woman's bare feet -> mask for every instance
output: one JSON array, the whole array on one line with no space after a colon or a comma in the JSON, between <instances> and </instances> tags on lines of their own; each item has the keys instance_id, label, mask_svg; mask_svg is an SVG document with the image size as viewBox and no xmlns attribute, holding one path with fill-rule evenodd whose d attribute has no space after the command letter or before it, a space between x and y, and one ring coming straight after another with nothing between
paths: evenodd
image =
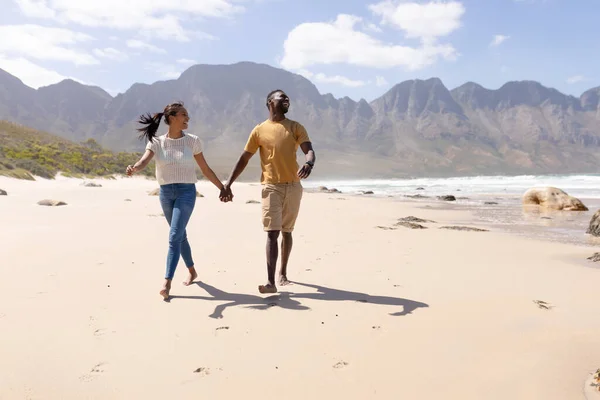
<instances>
[{"instance_id":1,"label":"woman's bare feet","mask_svg":"<svg viewBox=\"0 0 600 400\"><path fill-rule=\"evenodd\" d=\"M189 273L188 277L183 283L184 286L188 286L191 285L198 276L198 275L194 267L193 266L188 268Z\"/></svg>"},{"instance_id":2,"label":"woman's bare feet","mask_svg":"<svg viewBox=\"0 0 600 400\"><path fill-rule=\"evenodd\" d=\"M260 293L264 294L269 293L277 293L277 287L273 284L269 283L266 285L259 285L258 289Z\"/></svg>"},{"instance_id":3,"label":"woman's bare feet","mask_svg":"<svg viewBox=\"0 0 600 400\"><path fill-rule=\"evenodd\" d=\"M163 298L164 300L168 300L170 295L169 293L171 288L171 280L166 279L162 289L160 292L160 294Z\"/></svg>"}]
</instances>

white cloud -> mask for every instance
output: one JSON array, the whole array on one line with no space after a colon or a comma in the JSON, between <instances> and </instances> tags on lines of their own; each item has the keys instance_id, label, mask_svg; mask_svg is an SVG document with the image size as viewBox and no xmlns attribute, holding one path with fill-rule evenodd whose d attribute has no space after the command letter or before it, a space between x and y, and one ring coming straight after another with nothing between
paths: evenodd
<instances>
[{"instance_id":1,"label":"white cloud","mask_svg":"<svg viewBox=\"0 0 600 400\"><path fill-rule=\"evenodd\" d=\"M301 70L297 72L306 78L315 82L322 83L338 84L349 87L359 87L363 86L367 84L367 82L360 80L355 80L339 75L329 76L322 73L313 73L307 70Z\"/></svg>"},{"instance_id":2,"label":"white cloud","mask_svg":"<svg viewBox=\"0 0 600 400\"><path fill-rule=\"evenodd\" d=\"M122 61L128 59L127 55L120 51L116 49L112 48L108 47L110 48L99 49L99 48L94 49L93 53L98 57L103 58L119 61Z\"/></svg>"},{"instance_id":3,"label":"white cloud","mask_svg":"<svg viewBox=\"0 0 600 400\"><path fill-rule=\"evenodd\" d=\"M370 23L366 23L365 26L366 30L376 33L381 33L382 31L382 29L378 26L376 24Z\"/></svg>"},{"instance_id":4,"label":"white cloud","mask_svg":"<svg viewBox=\"0 0 600 400\"><path fill-rule=\"evenodd\" d=\"M373 14L382 18L382 24L392 26L403 31L407 38L417 38L425 40L430 40L448 35L458 29L461 25L461 18L465 12L465 8L461 2L455 1L432 1L425 3L386 0L368 7Z\"/></svg>"},{"instance_id":5,"label":"white cloud","mask_svg":"<svg viewBox=\"0 0 600 400\"><path fill-rule=\"evenodd\" d=\"M50 60L70 62L76 65L88 65L97 64L100 62L86 51L75 47L79 43L90 41L94 39L88 35L61 28L48 27L37 25L28 24L24 25L6 25L0 26L0 35L3 39L0 42L0 55L7 57L18 57L22 56L42 60Z\"/></svg>"},{"instance_id":6,"label":"white cloud","mask_svg":"<svg viewBox=\"0 0 600 400\"><path fill-rule=\"evenodd\" d=\"M176 62L179 64L188 65L197 64L197 62L196 60L181 58L183 59L178 59Z\"/></svg>"},{"instance_id":7,"label":"white cloud","mask_svg":"<svg viewBox=\"0 0 600 400\"><path fill-rule=\"evenodd\" d=\"M166 52L165 50L153 45L140 40L134 39L130 39L132 40L127 40L126 44L129 48L141 50L146 50L151 52L165 54Z\"/></svg>"},{"instance_id":8,"label":"white cloud","mask_svg":"<svg viewBox=\"0 0 600 400\"><path fill-rule=\"evenodd\" d=\"M457 58L457 53L453 46L446 44L436 44L429 40L417 47L388 44L376 39L369 35L353 28L362 18L341 13L334 22L317 22L300 24L290 31L284 43L284 54L280 62L283 67L294 70L302 69L317 64L327 64L344 63L377 68L405 67L409 70L416 70L435 63L439 58L450 60Z\"/></svg>"},{"instance_id":9,"label":"white cloud","mask_svg":"<svg viewBox=\"0 0 600 400\"><path fill-rule=\"evenodd\" d=\"M36 89L40 87L56 83L68 78L83 83L82 81L72 77L66 77L54 71L45 68L33 63L26 59L21 57L8 59L0 55L0 68L17 77L26 85Z\"/></svg>"},{"instance_id":10,"label":"white cloud","mask_svg":"<svg viewBox=\"0 0 600 400\"><path fill-rule=\"evenodd\" d=\"M493 38L492 42L490 44L491 47L495 47L500 45L510 38L510 36L502 35L495 35Z\"/></svg>"},{"instance_id":11,"label":"white cloud","mask_svg":"<svg viewBox=\"0 0 600 400\"><path fill-rule=\"evenodd\" d=\"M568 78L567 81L568 84L573 84L585 81L585 77L582 75L576 75Z\"/></svg>"},{"instance_id":12,"label":"white cloud","mask_svg":"<svg viewBox=\"0 0 600 400\"><path fill-rule=\"evenodd\" d=\"M54 10L50 9L44 2L40 2L35 0L15 0L15 1L25 15L30 17L39 18L54 18L56 14Z\"/></svg>"},{"instance_id":13,"label":"white cloud","mask_svg":"<svg viewBox=\"0 0 600 400\"><path fill-rule=\"evenodd\" d=\"M178 79L182 72L181 66L170 64L158 62L147 62L143 68L149 71L153 71L158 77L166 79Z\"/></svg>"},{"instance_id":14,"label":"white cloud","mask_svg":"<svg viewBox=\"0 0 600 400\"><path fill-rule=\"evenodd\" d=\"M384 77L380 76L376 76L376 86L384 86L388 84L388 82Z\"/></svg>"},{"instance_id":15,"label":"white cloud","mask_svg":"<svg viewBox=\"0 0 600 400\"><path fill-rule=\"evenodd\" d=\"M197 17L224 18L244 11L243 7L235 4L233 0L172 0L168 1L152 0L103 0L99 1L83 0L14 0L26 17L49 18L65 23L72 23L90 27L104 27L137 32L147 37L154 37L184 41L189 41L193 38L210 38L210 35L190 31L184 28L182 22Z\"/></svg>"}]
</instances>

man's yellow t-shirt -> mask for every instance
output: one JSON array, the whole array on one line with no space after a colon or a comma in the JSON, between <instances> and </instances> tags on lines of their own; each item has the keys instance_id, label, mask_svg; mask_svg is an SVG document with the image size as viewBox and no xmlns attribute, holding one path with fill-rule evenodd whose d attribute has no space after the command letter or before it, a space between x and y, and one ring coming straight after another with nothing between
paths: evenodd
<instances>
[{"instance_id":1,"label":"man's yellow t-shirt","mask_svg":"<svg viewBox=\"0 0 600 400\"><path fill-rule=\"evenodd\" d=\"M253 154L260 149L260 156L262 173L261 178L261 183L266 184L287 183L300 181L297 172L299 168L296 157L297 151L299 145L310 140L306 130L303 125L295 121L288 119L276 122L267 119L267 120L256 126L250 134L244 150Z\"/></svg>"}]
</instances>

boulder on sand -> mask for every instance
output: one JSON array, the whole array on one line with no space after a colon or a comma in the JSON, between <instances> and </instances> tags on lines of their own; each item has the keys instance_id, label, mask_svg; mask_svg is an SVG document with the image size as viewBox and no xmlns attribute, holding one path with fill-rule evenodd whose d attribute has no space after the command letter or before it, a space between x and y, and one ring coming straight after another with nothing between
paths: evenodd
<instances>
[{"instance_id":1,"label":"boulder on sand","mask_svg":"<svg viewBox=\"0 0 600 400\"><path fill-rule=\"evenodd\" d=\"M591 219L587 230L586 233L596 237L600 237L600 210L599 210L594 213L594 214Z\"/></svg>"},{"instance_id":2,"label":"boulder on sand","mask_svg":"<svg viewBox=\"0 0 600 400\"><path fill-rule=\"evenodd\" d=\"M553 187L543 187L539 188L531 188L524 193L522 200L523 205L533 206L535 205L549 210L568 211L587 211L588 209L580 200L567 194L567 193L560 189Z\"/></svg>"},{"instance_id":3,"label":"boulder on sand","mask_svg":"<svg viewBox=\"0 0 600 400\"><path fill-rule=\"evenodd\" d=\"M6 196L7 194L8 193L4 190L0 189L0 196Z\"/></svg>"}]
</instances>

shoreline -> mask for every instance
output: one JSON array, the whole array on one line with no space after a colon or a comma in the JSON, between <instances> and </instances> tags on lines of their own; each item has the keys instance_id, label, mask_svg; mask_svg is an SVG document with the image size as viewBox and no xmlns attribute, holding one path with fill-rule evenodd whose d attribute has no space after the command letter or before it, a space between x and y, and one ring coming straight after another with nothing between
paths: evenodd
<instances>
[{"instance_id":1,"label":"shoreline","mask_svg":"<svg viewBox=\"0 0 600 400\"><path fill-rule=\"evenodd\" d=\"M427 190L413 191L408 195L391 195L376 192L369 194L357 192L331 192L320 190L317 185L303 182L305 193L343 197L381 199L387 199L395 202L414 205L418 209L433 209L449 211L461 211L469 213L458 224L468 221L488 230L505 233L519 237L545 241L550 243L565 242L591 248L600 245L600 239L585 233L589 220L596 209L600 209L600 199L579 197L588 206L589 212L529 210L524 210L521 204L521 197L514 194L493 193L473 194L461 191L447 194L456 196L457 201L446 201L438 199L436 195L427 194ZM13 180L33 184L40 181L50 186L53 182L68 181L75 183L113 181L133 179L157 183L155 178L141 175L129 177L117 173L109 177L87 178L65 176L60 173L53 179L35 176L36 181L24 180L10 177L0 176L0 182ZM253 187L260 186L259 181L236 181L236 185ZM211 184L205 180L199 180L196 185L212 188ZM495 218L494 213L501 213L504 218ZM415 195L428 196L423 198L411 198ZM491 201L498 204L484 204Z\"/></svg>"}]
</instances>

